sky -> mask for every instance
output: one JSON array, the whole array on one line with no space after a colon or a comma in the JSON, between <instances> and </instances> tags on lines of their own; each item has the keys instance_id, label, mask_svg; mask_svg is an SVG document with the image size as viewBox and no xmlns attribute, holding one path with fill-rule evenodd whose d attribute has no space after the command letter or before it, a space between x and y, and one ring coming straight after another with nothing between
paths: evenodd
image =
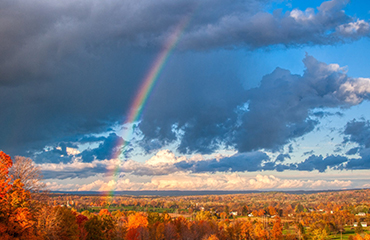
<instances>
[{"instance_id":1,"label":"sky","mask_svg":"<svg viewBox=\"0 0 370 240\"><path fill-rule=\"evenodd\" d=\"M42 170L45 182L50 190L69 191L178 190L306 190L370 188L370 69L368 65L370 50L370 3L365 0L300 1L296 0L203 0L122 1L72 0L61 1L47 0L3 0L0 4L0 149L11 156L25 156L31 158Z\"/></svg>"}]
</instances>

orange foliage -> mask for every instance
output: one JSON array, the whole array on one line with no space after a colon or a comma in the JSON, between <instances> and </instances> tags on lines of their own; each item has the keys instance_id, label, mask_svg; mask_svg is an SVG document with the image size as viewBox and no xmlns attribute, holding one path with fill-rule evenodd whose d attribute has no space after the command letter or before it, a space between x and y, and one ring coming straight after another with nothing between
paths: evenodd
<instances>
[{"instance_id":1,"label":"orange foliage","mask_svg":"<svg viewBox=\"0 0 370 240\"><path fill-rule=\"evenodd\" d=\"M6 155L4 152L0 151L0 199L2 199L9 190L10 190L11 186L9 183L11 179L10 179L8 175L9 173L9 169L12 165L12 161L10 157L11 156Z\"/></svg>"},{"instance_id":2,"label":"orange foliage","mask_svg":"<svg viewBox=\"0 0 370 240\"><path fill-rule=\"evenodd\" d=\"M126 235L126 239L129 240L140 240L139 236L140 238L140 236L139 232L137 228L132 228L130 229L129 229Z\"/></svg>"},{"instance_id":3,"label":"orange foliage","mask_svg":"<svg viewBox=\"0 0 370 240\"><path fill-rule=\"evenodd\" d=\"M277 214L276 209L274 207L270 206L269 205L268 210L270 215L272 216Z\"/></svg>"},{"instance_id":4,"label":"orange foliage","mask_svg":"<svg viewBox=\"0 0 370 240\"><path fill-rule=\"evenodd\" d=\"M282 239L283 235L282 230L283 230L281 222L281 219L278 217L276 217L275 223L274 223L271 234L272 234L272 239L277 240L278 240Z\"/></svg>"},{"instance_id":5,"label":"orange foliage","mask_svg":"<svg viewBox=\"0 0 370 240\"><path fill-rule=\"evenodd\" d=\"M265 215L265 210L261 209L260 209L257 214L258 216L262 216Z\"/></svg>"},{"instance_id":6,"label":"orange foliage","mask_svg":"<svg viewBox=\"0 0 370 240\"><path fill-rule=\"evenodd\" d=\"M31 203L30 194L29 192L24 190L22 184L19 179L15 180L13 184L10 184L11 180L11 176L9 176L9 169L12 165L12 161L10 157L0 150L0 222L0 235L4 239L20 238L25 239L35 239L36 237L33 226L35 225L35 221L33 219L33 215L30 211L29 207Z\"/></svg>"},{"instance_id":7,"label":"orange foliage","mask_svg":"<svg viewBox=\"0 0 370 240\"><path fill-rule=\"evenodd\" d=\"M251 222L249 221L244 221L242 225L241 226L241 234L244 240L245 239L251 239L253 230L253 226Z\"/></svg>"},{"instance_id":8,"label":"orange foliage","mask_svg":"<svg viewBox=\"0 0 370 240\"><path fill-rule=\"evenodd\" d=\"M137 228L141 226L142 227L147 227L148 223L147 217L143 214L138 212L134 214L129 216L128 219L128 227L129 231L131 229Z\"/></svg>"},{"instance_id":9,"label":"orange foliage","mask_svg":"<svg viewBox=\"0 0 370 240\"><path fill-rule=\"evenodd\" d=\"M112 217L112 216L108 209L101 209L99 213L99 216L107 215L108 216Z\"/></svg>"},{"instance_id":10,"label":"orange foliage","mask_svg":"<svg viewBox=\"0 0 370 240\"><path fill-rule=\"evenodd\" d=\"M258 238L256 239L265 240L269 239L268 233L263 227L261 222L257 222L255 227L254 230L255 236Z\"/></svg>"},{"instance_id":11,"label":"orange foliage","mask_svg":"<svg viewBox=\"0 0 370 240\"><path fill-rule=\"evenodd\" d=\"M370 240L370 234L366 234L363 238L361 235L357 234L356 235L354 238L354 240Z\"/></svg>"}]
</instances>

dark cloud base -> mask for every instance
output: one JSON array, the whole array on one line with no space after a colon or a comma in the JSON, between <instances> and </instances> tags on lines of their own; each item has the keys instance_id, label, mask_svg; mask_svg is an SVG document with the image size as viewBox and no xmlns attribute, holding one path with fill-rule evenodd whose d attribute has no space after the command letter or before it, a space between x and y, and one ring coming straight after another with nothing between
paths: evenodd
<instances>
[{"instance_id":1,"label":"dark cloud base","mask_svg":"<svg viewBox=\"0 0 370 240\"><path fill-rule=\"evenodd\" d=\"M315 9L266 12L264 8L269 1L254 0L230 2L222 0L210 1L183 0L177 1L165 0L158 3L148 0L133 4L129 1L94 2L66 1L62 3L38 1L32 3L22 0L13 1L5 0L0 3L0 107L0 148L10 154L33 157L36 162L70 162L72 157L66 152L67 147L74 147L81 143L95 143L97 147L85 150L79 155L85 162L107 159L121 150L115 147L125 140L111 131L111 126L122 123L143 78L168 37L181 20L190 15L193 19L184 31L173 57L179 59L177 65L168 64L168 71L163 74L147 104L139 126L142 136L141 147L148 153L178 142L178 152L190 154L195 153L210 154L222 148L235 149L242 154L262 150L280 151L283 146L315 129L325 113L312 113L316 109L348 107L358 104L369 97L368 92L359 91L360 80L349 77L335 65L327 65L308 55L304 60L306 70L302 76L292 74L287 70L278 68L263 78L259 87L246 90L239 79L224 59L213 59L213 54L221 49L245 49L252 50L274 46L297 47L304 45L329 45L352 41L369 36L370 29L368 22L348 15L343 10L350 1L344 0L325 1ZM355 137L356 126L348 126L349 141L363 142L363 147L355 151L367 160L368 143L358 133ZM333 166L344 159L334 157L330 158L311 157L301 168L311 169L313 164L321 165L323 161ZM228 164L217 162L211 162L215 169L227 170ZM359 168L367 164L350 160L347 165ZM195 162L190 168L200 172L206 167ZM106 137L95 139L91 135L106 132L113 133ZM271 163L265 162L263 168L274 168ZM212 56L205 62L203 55ZM283 170L284 166L280 164L276 169ZM282 161L289 156L282 156L278 161Z\"/></svg>"}]
</instances>

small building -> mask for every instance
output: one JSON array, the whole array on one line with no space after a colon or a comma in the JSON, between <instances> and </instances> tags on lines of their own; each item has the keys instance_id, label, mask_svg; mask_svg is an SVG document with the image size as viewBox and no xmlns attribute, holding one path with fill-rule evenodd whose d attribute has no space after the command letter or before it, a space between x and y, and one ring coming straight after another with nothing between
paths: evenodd
<instances>
[{"instance_id":1,"label":"small building","mask_svg":"<svg viewBox=\"0 0 370 240\"><path fill-rule=\"evenodd\" d=\"M356 216L366 216L366 213L362 212L358 212L360 213L356 214Z\"/></svg>"},{"instance_id":2,"label":"small building","mask_svg":"<svg viewBox=\"0 0 370 240\"><path fill-rule=\"evenodd\" d=\"M253 214L251 213L247 215L249 216L247 217L253 217Z\"/></svg>"},{"instance_id":3,"label":"small building","mask_svg":"<svg viewBox=\"0 0 370 240\"><path fill-rule=\"evenodd\" d=\"M238 214L238 212L236 211L232 211L231 210L230 215L237 216Z\"/></svg>"},{"instance_id":4,"label":"small building","mask_svg":"<svg viewBox=\"0 0 370 240\"><path fill-rule=\"evenodd\" d=\"M367 227L368 226L367 222L360 222L361 226L363 227ZM356 227L358 227L358 222L354 222L353 226Z\"/></svg>"}]
</instances>

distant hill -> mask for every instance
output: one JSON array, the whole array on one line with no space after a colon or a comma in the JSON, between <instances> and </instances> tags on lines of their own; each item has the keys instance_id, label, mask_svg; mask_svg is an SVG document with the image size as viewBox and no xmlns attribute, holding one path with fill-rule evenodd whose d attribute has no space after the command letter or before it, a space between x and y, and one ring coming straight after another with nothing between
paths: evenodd
<instances>
[{"instance_id":1,"label":"distant hill","mask_svg":"<svg viewBox=\"0 0 370 240\"><path fill-rule=\"evenodd\" d=\"M183 196L206 195L222 195L237 194L260 193L277 192L281 192L289 194L310 194L324 192L337 192L342 191L361 190L359 189L346 189L344 190L303 190L281 191L259 191L255 190L245 191L216 191L218 190L212 191L182 191L178 190L168 191L154 191L156 190L149 191L143 190L145 191L118 191L114 192L114 195L142 196ZM88 191L51 191L51 193L60 194L85 195L110 195L110 192Z\"/></svg>"}]
</instances>

